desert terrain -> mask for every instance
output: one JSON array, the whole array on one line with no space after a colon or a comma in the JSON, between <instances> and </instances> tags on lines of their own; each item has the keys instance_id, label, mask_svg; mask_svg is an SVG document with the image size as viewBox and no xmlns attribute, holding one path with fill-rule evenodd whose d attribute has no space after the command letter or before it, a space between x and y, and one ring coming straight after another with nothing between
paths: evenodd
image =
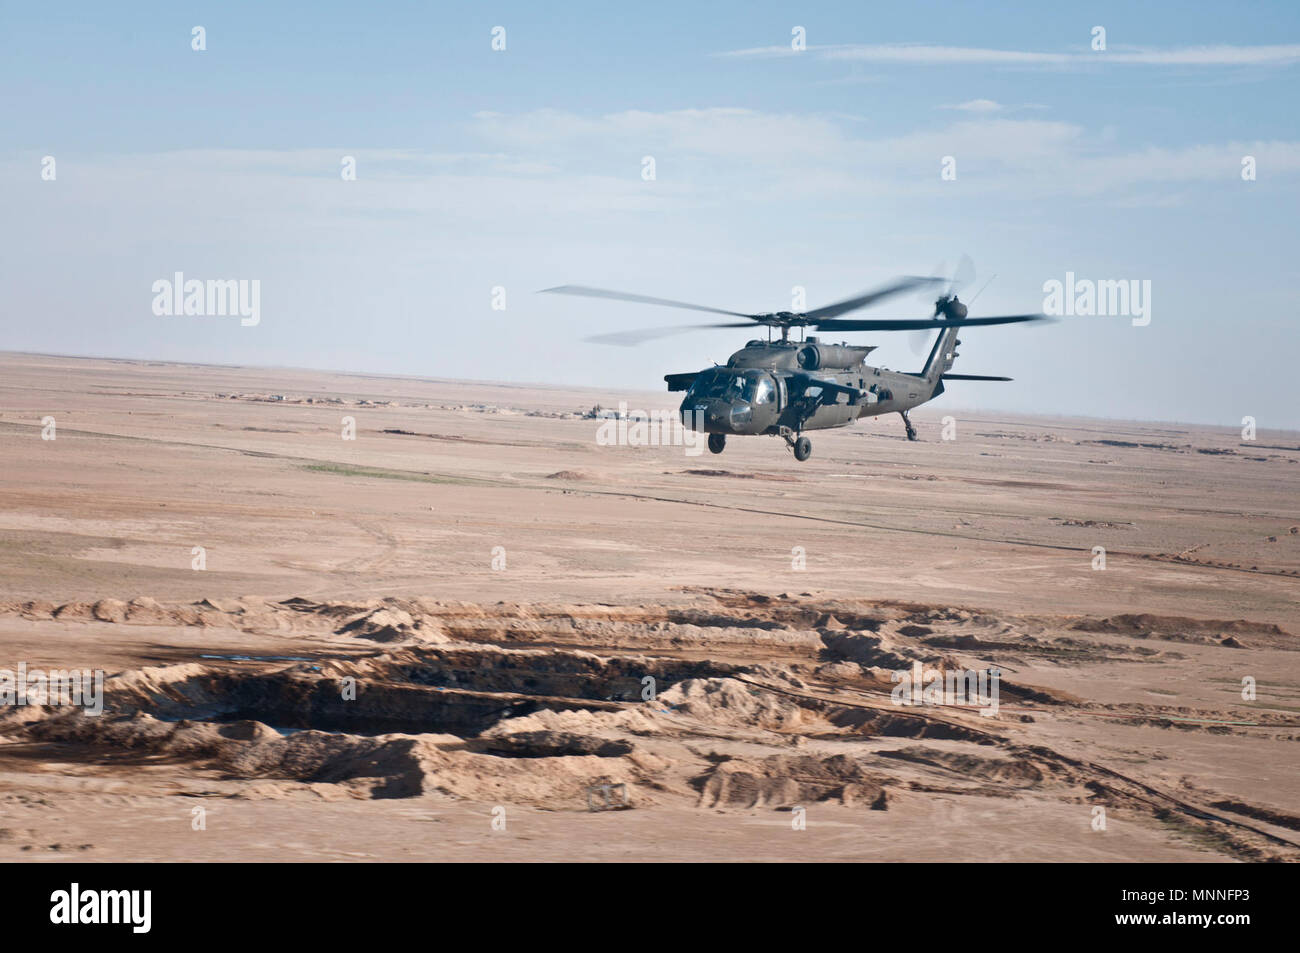
<instances>
[{"instance_id":1,"label":"desert terrain","mask_svg":"<svg viewBox=\"0 0 1300 953\"><path fill-rule=\"evenodd\" d=\"M1300 856L1300 433L1262 430L1253 442L1226 428L964 413L961 384L914 416L922 440L909 444L896 416L814 435L814 457L800 465L776 438L733 438L723 455L687 455L682 447L599 446L592 406L674 409L679 395L523 386L308 371L0 354L0 669L102 669L105 711L13 704L0 711L0 859L15 860L1286 861ZM893 675L919 664L936 670L1000 671L1000 704L992 718L965 704L895 705ZM956 439L940 439L942 416L955 417Z\"/></svg>"}]
</instances>

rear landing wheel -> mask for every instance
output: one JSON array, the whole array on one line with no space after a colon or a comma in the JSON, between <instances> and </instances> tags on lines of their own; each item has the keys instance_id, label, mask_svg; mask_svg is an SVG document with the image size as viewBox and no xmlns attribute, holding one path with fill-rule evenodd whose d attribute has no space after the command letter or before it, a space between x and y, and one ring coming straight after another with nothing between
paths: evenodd
<instances>
[{"instance_id":1,"label":"rear landing wheel","mask_svg":"<svg viewBox=\"0 0 1300 953\"><path fill-rule=\"evenodd\" d=\"M899 413L904 422L906 430L906 436L909 441L916 441L918 438L917 432L914 426L911 422L906 411L903 411Z\"/></svg>"},{"instance_id":2,"label":"rear landing wheel","mask_svg":"<svg viewBox=\"0 0 1300 953\"><path fill-rule=\"evenodd\" d=\"M811 456L812 450L811 441L805 437L799 437L795 442L793 446L793 452L796 459L801 462L805 461Z\"/></svg>"},{"instance_id":3,"label":"rear landing wheel","mask_svg":"<svg viewBox=\"0 0 1300 953\"><path fill-rule=\"evenodd\" d=\"M725 447L726 439L726 434L710 434L707 441L709 450L714 454L718 454L722 453Z\"/></svg>"}]
</instances>

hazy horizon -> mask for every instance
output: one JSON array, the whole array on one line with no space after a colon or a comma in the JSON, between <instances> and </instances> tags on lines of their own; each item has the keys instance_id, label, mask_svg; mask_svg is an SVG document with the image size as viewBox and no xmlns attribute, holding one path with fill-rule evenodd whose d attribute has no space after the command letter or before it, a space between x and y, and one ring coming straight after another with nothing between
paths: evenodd
<instances>
[{"instance_id":1,"label":"hazy horizon","mask_svg":"<svg viewBox=\"0 0 1300 953\"><path fill-rule=\"evenodd\" d=\"M352 377L505 387L523 389L591 391L595 394L637 393L662 397L664 405L677 405L681 395L654 388L625 388L601 387L596 385L539 381L517 381L348 370L344 368L314 367L283 364L235 364L161 359L123 355L93 355L24 351L0 351L0 354L57 359L137 363L153 365L195 366L258 371L284 370L339 375ZM1151 419L1024 411L994 406L975 408L955 400L951 389L934 401L920 407L911 413L922 418L928 415L956 412L985 416L1004 414L1024 419L1090 421L1102 424L1130 424L1155 427L1160 426L1189 427L1235 431L1241 427L1168 419ZM1280 427L1260 427L1259 432L1300 435L1300 429ZM850 427L860 430L879 418L864 418Z\"/></svg>"}]
</instances>

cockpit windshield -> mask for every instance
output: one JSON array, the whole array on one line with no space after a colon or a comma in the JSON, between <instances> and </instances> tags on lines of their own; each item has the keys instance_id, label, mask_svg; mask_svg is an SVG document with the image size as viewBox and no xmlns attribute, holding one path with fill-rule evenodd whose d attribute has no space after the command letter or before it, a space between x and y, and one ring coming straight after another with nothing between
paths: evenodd
<instances>
[{"instance_id":1,"label":"cockpit windshield","mask_svg":"<svg viewBox=\"0 0 1300 953\"><path fill-rule=\"evenodd\" d=\"M740 393L743 388L743 378L726 370L710 369L703 372L698 376L690 389L690 396L701 398L714 398L735 399Z\"/></svg>"},{"instance_id":2,"label":"cockpit windshield","mask_svg":"<svg viewBox=\"0 0 1300 953\"><path fill-rule=\"evenodd\" d=\"M775 387L770 377L766 374L754 371L740 372L722 368L712 368L701 373L690 388L688 396L696 398L718 398L730 401L743 401L762 404L772 402L775 398Z\"/></svg>"}]
</instances>

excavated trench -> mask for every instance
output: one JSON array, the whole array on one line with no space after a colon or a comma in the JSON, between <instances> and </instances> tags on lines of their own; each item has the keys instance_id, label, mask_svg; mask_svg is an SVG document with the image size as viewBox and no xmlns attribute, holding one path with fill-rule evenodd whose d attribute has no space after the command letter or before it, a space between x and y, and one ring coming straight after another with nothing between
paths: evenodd
<instances>
[{"instance_id":1,"label":"excavated trench","mask_svg":"<svg viewBox=\"0 0 1300 953\"><path fill-rule=\"evenodd\" d=\"M387 686L380 693L372 690L350 702L342 699L337 685L288 677L266 676L238 681L222 698L223 703L203 719L221 723L257 721L284 733L312 730L354 735L412 734L451 734L464 738L474 738L504 719L522 716L546 709L562 710L586 707L567 699L513 698L496 693L427 689L416 686ZM165 721L196 720L197 712L190 710L177 715L156 714ZM224 687L213 686L220 694Z\"/></svg>"},{"instance_id":2,"label":"excavated trench","mask_svg":"<svg viewBox=\"0 0 1300 953\"><path fill-rule=\"evenodd\" d=\"M708 662L640 657L604 659L581 652L485 649L419 649L362 660L299 664L274 671L254 673L224 668L205 668L149 691L126 689L109 692L108 713L128 716L142 712L165 722L193 721L222 723L256 721L283 732L313 730L353 735L410 734L451 734L466 739L475 738L504 720L546 711L616 711L642 701L647 675L658 693L685 679L725 677L736 671L736 666Z\"/></svg>"}]
</instances>

